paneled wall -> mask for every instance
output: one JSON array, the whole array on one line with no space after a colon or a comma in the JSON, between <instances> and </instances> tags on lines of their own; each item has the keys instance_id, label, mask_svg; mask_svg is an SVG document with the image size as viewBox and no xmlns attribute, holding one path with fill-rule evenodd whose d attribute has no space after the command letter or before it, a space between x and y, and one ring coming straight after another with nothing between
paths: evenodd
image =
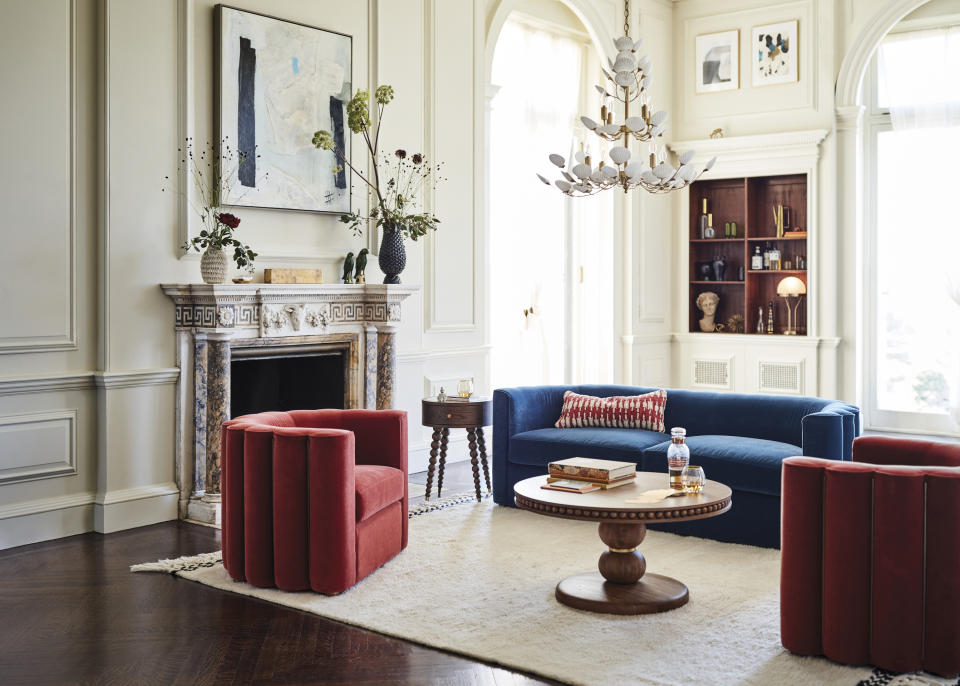
<instances>
[{"instance_id":1,"label":"paneled wall","mask_svg":"<svg viewBox=\"0 0 960 686\"><path fill-rule=\"evenodd\" d=\"M92 1L65 0L29 3L6 0L0 4L0 88L4 94L0 132L0 222L4 244L0 252L0 534L0 547L87 530L92 526L92 505L96 492L96 401L93 371L96 358L96 284L92 268L96 235L96 146L90 133L96 129L96 7Z\"/></svg>"},{"instance_id":2,"label":"paneled wall","mask_svg":"<svg viewBox=\"0 0 960 686\"><path fill-rule=\"evenodd\" d=\"M177 148L188 135L201 144L213 138L213 2L209 0L0 0L0 54L4 68L0 213L6 244L0 255L0 479L0 548L94 529L106 532L176 517L175 414L178 381L172 303L160 292L160 282L199 282L199 256L183 256L178 246L199 230L196 219L163 177L176 177ZM398 406L411 412L411 470L424 468L429 432L420 430L420 398L435 388L472 375L480 392L487 390L480 188L481 113L477 56L482 38L482 6L469 0L238 0L234 6L352 35L354 88L390 82L398 94L384 122L385 149L420 150L445 163L446 182L424 200L442 216L442 233L408 245L408 264L402 280L422 286L419 295L407 301L399 341ZM337 281L343 254L376 240L353 237L334 216L240 208L240 237L261 254L257 266L321 266L327 281ZM451 445L451 460L466 457L465 440ZM370 260L368 279L379 279L375 259Z\"/></svg>"}]
</instances>

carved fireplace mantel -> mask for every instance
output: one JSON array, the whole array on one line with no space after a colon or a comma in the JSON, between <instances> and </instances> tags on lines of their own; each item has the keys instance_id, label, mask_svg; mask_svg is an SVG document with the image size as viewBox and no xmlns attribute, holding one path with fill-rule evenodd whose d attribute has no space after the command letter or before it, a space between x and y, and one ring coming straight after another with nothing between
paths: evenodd
<instances>
[{"instance_id":1,"label":"carved fireplace mantel","mask_svg":"<svg viewBox=\"0 0 960 686\"><path fill-rule=\"evenodd\" d=\"M287 346L320 351L341 345L346 352L347 382L344 406L384 409L392 406L396 360L395 331L401 319L401 302L419 289L415 286L377 284L243 284L237 285L161 284L164 293L174 301L178 365L181 371L178 387L177 431L177 470L181 517L214 523L219 522L220 464L220 425L229 418L231 351L241 349L281 350Z\"/></svg>"}]
</instances>

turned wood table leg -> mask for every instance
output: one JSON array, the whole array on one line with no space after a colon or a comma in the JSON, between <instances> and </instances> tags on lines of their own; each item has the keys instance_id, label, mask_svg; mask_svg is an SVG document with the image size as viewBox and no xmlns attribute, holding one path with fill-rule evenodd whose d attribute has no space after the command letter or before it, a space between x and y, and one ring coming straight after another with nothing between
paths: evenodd
<instances>
[{"instance_id":1,"label":"turned wood table leg","mask_svg":"<svg viewBox=\"0 0 960 686\"><path fill-rule=\"evenodd\" d=\"M470 454L477 500L479 503L482 499L480 487L476 433L475 426L467 429L468 434L469 450Z\"/></svg>"},{"instance_id":2,"label":"turned wood table leg","mask_svg":"<svg viewBox=\"0 0 960 686\"><path fill-rule=\"evenodd\" d=\"M441 495L445 467L445 463L448 446L449 428L444 427L441 432L439 465L437 489L438 499Z\"/></svg>"},{"instance_id":3,"label":"turned wood table leg","mask_svg":"<svg viewBox=\"0 0 960 686\"><path fill-rule=\"evenodd\" d=\"M427 473L427 480L426 485L425 500L429 501L430 497L434 472L441 431L439 427L434 427L431 443L430 454ZM439 496L439 487L442 482L442 463L441 461L440 483L438 483L438 498Z\"/></svg>"},{"instance_id":4,"label":"turned wood table leg","mask_svg":"<svg viewBox=\"0 0 960 686\"><path fill-rule=\"evenodd\" d=\"M477 428L477 439L481 463L483 471L486 488L488 494L492 492L491 488L487 457L483 428L482 426Z\"/></svg>"},{"instance_id":5,"label":"turned wood table leg","mask_svg":"<svg viewBox=\"0 0 960 686\"><path fill-rule=\"evenodd\" d=\"M561 603L578 609L611 614L643 614L660 612L680 607L689 601L689 593L687 587L676 579L656 574L646 574L646 562L644 556L636 549L645 537L646 528L644 523L601 522L599 526L599 536L609 549L601 554L598 564L599 572L576 575L561 581L556 588L556 597Z\"/></svg>"}]
</instances>

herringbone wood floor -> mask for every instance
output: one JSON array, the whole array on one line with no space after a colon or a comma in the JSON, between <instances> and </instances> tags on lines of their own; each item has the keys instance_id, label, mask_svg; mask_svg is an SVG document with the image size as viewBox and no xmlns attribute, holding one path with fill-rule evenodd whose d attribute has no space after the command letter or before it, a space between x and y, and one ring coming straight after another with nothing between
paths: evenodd
<instances>
[{"instance_id":1,"label":"herringbone wood floor","mask_svg":"<svg viewBox=\"0 0 960 686\"><path fill-rule=\"evenodd\" d=\"M129 564L220 549L219 530L175 521L107 535L87 534L0 552L0 684L114 684L126 686L164 684L398 684L508 685L550 683L259 600L227 593L168 575L129 573ZM445 482L445 494L472 489L472 474L459 464L451 464Z\"/></svg>"}]
</instances>

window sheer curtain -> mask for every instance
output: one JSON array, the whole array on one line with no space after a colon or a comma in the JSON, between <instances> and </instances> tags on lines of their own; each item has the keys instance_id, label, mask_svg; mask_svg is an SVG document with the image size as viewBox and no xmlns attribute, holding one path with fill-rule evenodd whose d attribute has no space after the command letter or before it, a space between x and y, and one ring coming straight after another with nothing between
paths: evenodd
<instances>
[{"instance_id":1,"label":"window sheer curtain","mask_svg":"<svg viewBox=\"0 0 960 686\"><path fill-rule=\"evenodd\" d=\"M492 387L564 382L564 275L566 260L565 202L560 201L558 190L544 186L533 173L545 167L547 151L559 150L569 156L578 109L583 46L574 39L552 33L511 17L504 25L496 47L492 69L492 82L498 89L491 103L490 126L490 169L491 305ZM532 305L533 313L524 314Z\"/></svg>"},{"instance_id":2,"label":"window sheer curtain","mask_svg":"<svg viewBox=\"0 0 960 686\"><path fill-rule=\"evenodd\" d=\"M877 391L878 408L900 412L955 413L960 389L960 356L956 343L960 330L960 196L957 192L957 161L960 157L960 27L892 34L880 47L877 59L877 105L889 109L892 130L879 131L876 141L876 275Z\"/></svg>"}]
</instances>

